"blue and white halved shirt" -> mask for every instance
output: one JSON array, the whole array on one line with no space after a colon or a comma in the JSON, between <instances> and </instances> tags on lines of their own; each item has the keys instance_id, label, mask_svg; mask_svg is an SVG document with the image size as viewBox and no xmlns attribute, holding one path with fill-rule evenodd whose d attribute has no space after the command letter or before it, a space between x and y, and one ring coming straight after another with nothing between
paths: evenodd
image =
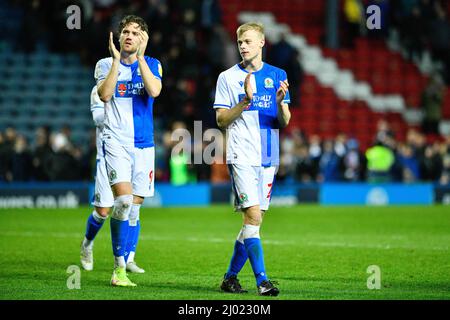
<instances>
[{"instance_id":1,"label":"blue and white halved shirt","mask_svg":"<svg viewBox=\"0 0 450 320\"><path fill-rule=\"evenodd\" d=\"M264 62L261 69L251 74L251 84L253 91L253 97L251 105L227 128L227 163L245 164L255 166L279 166L279 135L278 108L276 102L276 93L280 86L280 82L288 79L285 71ZM244 80L249 73L238 64L219 74L216 89L214 108L231 108L238 104L245 97ZM290 104L290 96L288 91L283 101Z\"/></svg>"},{"instance_id":2,"label":"blue and white halved shirt","mask_svg":"<svg viewBox=\"0 0 450 320\"><path fill-rule=\"evenodd\" d=\"M120 62L118 79L113 97L105 105L105 115L103 136L112 138L124 146L132 146L140 148L150 147L154 147L153 118L153 108L154 98L148 95L145 89L138 65L138 60L130 65ZM109 72L112 64L112 57L99 60L96 65L94 77L97 83L105 79ZM156 79L162 80L162 68L160 63L157 59L145 56L145 60Z\"/></svg>"}]
</instances>

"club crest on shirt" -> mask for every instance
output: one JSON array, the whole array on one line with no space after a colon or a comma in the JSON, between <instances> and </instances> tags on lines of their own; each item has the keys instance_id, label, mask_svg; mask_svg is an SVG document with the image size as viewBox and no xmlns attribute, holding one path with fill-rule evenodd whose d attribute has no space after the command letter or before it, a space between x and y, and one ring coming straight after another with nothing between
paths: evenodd
<instances>
[{"instance_id":1,"label":"club crest on shirt","mask_svg":"<svg viewBox=\"0 0 450 320\"><path fill-rule=\"evenodd\" d=\"M244 203L248 201L248 195L245 193L241 193L239 196L240 202L241 204Z\"/></svg>"},{"instance_id":2,"label":"club crest on shirt","mask_svg":"<svg viewBox=\"0 0 450 320\"><path fill-rule=\"evenodd\" d=\"M109 173L109 178L112 183L117 177L117 174L115 170L111 170L110 175Z\"/></svg>"},{"instance_id":3,"label":"club crest on shirt","mask_svg":"<svg viewBox=\"0 0 450 320\"><path fill-rule=\"evenodd\" d=\"M127 91L127 87L125 83L118 83L117 88L117 92L118 90L119 95L123 97L126 93Z\"/></svg>"},{"instance_id":4,"label":"club crest on shirt","mask_svg":"<svg viewBox=\"0 0 450 320\"><path fill-rule=\"evenodd\" d=\"M264 80L264 84L265 88L274 88L274 84L272 79L268 77L269 78L265 78Z\"/></svg>"}]
</instances>

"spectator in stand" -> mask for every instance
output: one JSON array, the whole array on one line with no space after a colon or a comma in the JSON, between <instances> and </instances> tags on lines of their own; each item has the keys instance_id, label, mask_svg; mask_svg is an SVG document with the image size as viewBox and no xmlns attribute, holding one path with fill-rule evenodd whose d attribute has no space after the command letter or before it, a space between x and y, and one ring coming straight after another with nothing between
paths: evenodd
<instances>
[{"instance_id":1,"label":"spectator in stand","mask_svg":"<svg viewBox=\"0 0 450 320\"><path fill-rule=\"evenodd\" d=\"M304 71L302 66L300 62L300 53L298 50L294 49L293 53L287 63L286 68L287 76L289 80L291 100L291 106L300 106L301 104L299 95L300 93L300 89L304 79Z\"/></svg>"},{"instance_id":2,"label":"spectator in stand","mask_svg":"<svg viewBox=\"0 0 450 320\"><path fill-rule=\"evenodd\" d=\"M12 156L14 152L15 141L17 137L17 133L16 129L12 127L5 128L4 136L4 140L1 152L1 156L0 160L2 164L1 167L3 167L3 180L8 182L13 181L12 168Z\"/></svg>"},{"instance_id":3,"label":"spectator in stand","mask_svg":"<svg viewBox=\"0 0 450 320\"><path fill-rule=\"evenodd\" d=\"M1 182L6 180L6 175L9 163L8 162L10 161L7 161L8 157L4 135L0 130L0 182Z\"/></svg>"},{"instance_id":4,"label":"spectator in stand","mask_svg":"<svg viewBox=\"0 0 450 320\"><path fill-rule=\"evenodd\" d=\"M343 158L346 153L347 149L346 151L347 136L345 134L341 133L339 133L335 138L334 146L334 150L337 156L341 159Z\"/></svg>"},{"instance_id":5,"label":"spectator in stand","mask_svg":"<svg viewBox=\"0 0 450 320\"><path fill-rule=\"evenodd\" d=\"M419 7L415 6L412 10L411 15L405 17L400 27L400 37L402 42L408 53L408 57L411 61L414 58L421 59L423 50L425 45L425 37L426 39L424 24L425 26L425 19L421 15Z\"/></svg>"},{"instance_id":6,"label":"spectator in stand","mask_svg":"<svg viewBox=\"0 0 450 320\"><path fill-rule=\"evenodd\" d=\"M317 180L317 176L319 171L319 167L320 159L322 155L322 151L321 140L320 136L316 135L311 135L310 139L309 140L309 154L312 160L313 166L312 171L312 176L314 180Z\"/></svg>"},{"instance_id":7,"label":"spectator in stand","mask_svg":"<svg viewBox=\"0 0 450 320\"><path fill-rule=\"evenodd\" d=\"M440 151L440 144L435 142L432 146L430 145L426 146L424 156L421 162L421 179L425 181L432 181L430 182L438 181L441 175L443 168L442 158L439 153Z\"/></svg>"},{"instance_id":8,"label":"spectator in stand","mask_svg":"<svg viewBox=\"0 0 450 320\"><path fill-rule=\"evenodd\" d=\"M269 51L268 57L268 61L270 64L278 66L284 70L286 70L287 76L289 80L289 84L291 99L291 106L299 106L298 96L299 90L304 76L304 72L299 60L300 59L300 55L299 51L294 48L286 39L286 34L282 34L279 41L272 46Z\"/></svg>"},{"instance_id":9,"label":"spectator in stand","mask_svg":"<svg viewBox=\"0 0 450 320\"><path fill-rule=\"evenodd\" d=\"M170 182L174 185L182 185L197 181L194 172L194 166L192 163L193 155L194 149L193 151L194 143L193 145L192 135L189 131L185 122L179 121L175 121L172 125L172 130L164 132L164 146L167 152L166 157L170 174Z\"/></svg>"},{"instance_id":10,"label":"spectator in stand","mask_svg":"<svg viewBox=\"0 0 450 320\"><path fill-rule=\"evenodd\" d=\"M394 152L380 141L376 141L374 145L366 150L365 154L367 161L367 166L368 174L367 181L373 183L388 182L392 181L391 170L395 160Z\"/></svg>"},{"instance_id":11,"label":"spectator in stand","mask_svg":"<svg viewBox=\"0 0 450 320\"><path fill-rule=\"evenodd\" d=\"M354 40L360 35L360 31L362 27L364 20L363 6L360 0L345 0L344 5L344 21L345 37L343 41L343 44L345 47L352 48L354 47Z\"/></svg>"},{"instance_id":12,"label":"spectator in stand","mask_svg":"<svg viewBox=\"0 0 450 320\"><path fill-rule=\"evenodd\" d=\"M221 23L221 13L220 6L218 0L202 0L201 3L201 26L205 28L210 28L216 24Z\"/></svg>"},{"instance_id":13,"label":"spectator in stand","mask_svg":"<svg viewBox=\"0 0 450 320\"><path fill-rule=\"evenodd\" d=\"M320 159L319 166L319 170L318 182L326 182L339 181L341 178L341 160L334 150L333 140L327 139L324 143L323 148L323 152Z\"/></svg>"},{"instance_id":14,"label":"spectator in stand","mask_svg":"<svg viewBox=\"0 0 450 320\"><path fill-rule=\"evenodd\" d=\"M270 64L277 65L283 68L285 68L295 51L294 47L288 42L286 38L286 34L281 34L279 41L272 45L269 51L268 57L268 61Z\"/></svg>"},{"instance_id":15,"label":"spectator in stand","mask_svg":"<svg viewBox=\"0 0 450 320\"><path fill-rule=\"evenodd\" d=\"M435 134L439 134L439 123L441 119L442 115L442 107L445 87L440 77L436 74L429 78L429 82L422 94L421 99L421 103L423 111L422 130L423 128L424 133Z\"/></svg>"},{"instance_id":16,"label":"spectator in stand","mask_svg":"<svg viewBox=\"0 0 450 320\"><path fill-rule=\"evenodd\" d=\"M393 131L390 127L389 123L385 120L384 119L380 119L377 123L377 130L376 137L375 139L383 144L390 146L393 150L394 146L393 143L395 136Z\"/></svg>"},{"instance_id":17,"label":"spectator in stand","mask_svg":"<svg viewBox=\"0 0 450 320\"><path fill-rule=\"evenodd\" d=\"M442 185L450 185L450 149L443 157L443 168L442 173L440 177L439 182Z\"/></svg>"},{"instance_id":18,"label":"spectator in stand","mask_svg":"<svg viewBox=\"0 0 450 320\"><path fill-rule=\"evenodd\" d=\"M295 152L295 176L297 181L301 182L306 183L314 181L314 163L312 159L309 154L308 146L305 144L299 146Z\"/></svg>"},{"instance_id":19,"label":"spectator in stand","mask_svg":"<svg viewBox=\"0 0 450 320\"><path fill-rule=\"evenodd\" d=\"M15 140L14 145L13 152L11 156L11 172L13 181L26 181L30 180L31 174L31 169L30 165L31 159L31 155L28 149L27 139L22 135L18 134Z\"/></svg>"},{"instance_id":20,"label":"spectator in stand","mask_svg":"<svg viewBox=\"0 0 450 320\"><path fill-rule=\"evenodd\" d=\"M277 175L277 180L282 181L286 183L291 183L294 181L295 167L294 151L295 147L295 143L291 135L287 135L280 138L280 164L279 169Z\"/></svg>"},{"instance_id":21,"label":"spectator in stand","mask_svg":"<svg viewBox=\"0 0 450 320\"><path fill-rule=\"evenodd\" d=\"M406 143L412 147L416 155L421 156L424 154L425 147L426 143L426 139L424 135L417 130L413 128L409 128L407 132L406 137Z\"/></svg>"},{"instance_id":22,"label":"spectator in stand","mask_svg":"<svg viewBox=\"0 0 450 320\"><path fill-rule=\"evenodd\" d=\"M443 64L442 74L446 83L450 85L450 24L448 20L447 14L443 7L440 4L438 0L435 4L435 8L436 18L431 21L430 25L428 39L429 37L430 41L432 56Z\"/></svg>"},{"instance_id":23,"label":"spectator in stand","mask_svg":"<svg viewBox=\"0 0 450 320\"><path fill-rule=\"evenodd\" d=\"M381 17L380 18L381 22L380 29L376 29L368 30L368 36L374 38L379 38L384 39L388 37L389 33L390 23L389 19L390 15L390 7L391 5L389 0L371 0L368 2L368 6L373 5L375 5L380 8L380 13Z\"/></svg>"},{"instance_id":24,"label":"spectator in stand","mask_svg":"<svg viewBox=\"0 0 450 320\"><path fill-rule=\"evenodd\" d=\"M349 139L346 144L346 152L343 158L344 173L343 178L347 181L361 181L364 176L364 169L365 165L364 161L364 157L359 150L359 142L355 139Z\"/></svg>"},{"instance_id":25,"label":"spectator in stand","mask_svg":"<svg viewBox=\"0 0 450 320\"><path fill-rule=\"evenodd\" d=\"M51 147L54 153L51 159L50 164L51 169L50 174L50 181L66 181L81 180L80 175L80 165L76 158L78 152L71 144L67 136L63 132L59 132L51 136Z\"/></svg>"},{"instance_id":26,"label":"spectator in stand","mask_svg":"<svg viewBox=\"0 0 450 320\"><path fill-rule=\"evenodd\" d=\"M398 149L398 160L401 167L402 177L402 181L408 183L415 182L420 179L420 173L419 162L414 154L413 148L407 144L401 143Z\"/></svg>"},{"instance_id":27,"label":"spectator in stand","mask_svg":"<svg viewBox=\"0 0 450 320\"><path fill-rule=\"evenodd\" d=\"M35 146L31 162L33 170L33 175L35 180L42 181L49 181L50 177L50 170L51 172L50 162L53 156L53 152L50 143L50 129L47 127L40 127L36 129L35 136Z\"/></svg>"}]
</instances>

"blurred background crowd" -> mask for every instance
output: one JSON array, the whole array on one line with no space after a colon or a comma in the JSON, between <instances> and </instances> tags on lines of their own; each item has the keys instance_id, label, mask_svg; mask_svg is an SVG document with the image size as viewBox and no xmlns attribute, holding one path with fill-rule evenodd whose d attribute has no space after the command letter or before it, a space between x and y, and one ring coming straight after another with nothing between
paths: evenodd
<instances>
[{"instance_id":1,"label":"blurred background crowd","mask_svg":"<svg viewBox=\"0 0 450 320\"><path fill-rule=\"evenodd\" d=\"M163 67L163 91L154 104L156 148L156 180L181 184L200 181L229 182L226 165L189 164L189 155L170 157L174 142L170 137L174 129L185 128L193 132L194 121L202 121L203 130L217 128L212 104L218 74L239 61L234 32L238 20L230 20L231 12L241 9L238 1L199 0L149 0L145 1L99 0L90 1L0 0L1 25L5 36L0 42L0 73L6 84L5 94L0 98L0 181L92 181L95 170L95 129L89 113L89 93L94 84L93 73L95 62L108 55L108 36L125 14L137 14L147 21L150 31L147 54L160 60ZM321 122L334 119L318 118L313 127L302 126L303 114L310 108L311 94L317 100L325 88L313 90L318 85L306 70L302 52L298 50L283 36L276 42L266 41L265 61L287 70L292 100L293 120L289 128L281 131L281 163L277 179L289 183L311 183L329 181L390 181L407 182L430 181L442 184L450 184L450 134L439 132L439 124L447 115L445 107L449 90L450 43L449 6L448 1L432 0L342 0L338 14L340 23L339 46L328 53L336 58L345 53L355 53L361 43L377 45L393 41L403 51L402 62L418 70L427 62L429 73L420 75L423 86L416 88L417 102L407 105L423 115L420 123L394 123L390 114L380 112L363 134L346 129L321 130ZM372 4L379 5L382 13L380 30L367 30L365 8ZM82 8L81 30L66 30L67 7L74 4ZM314 2L323 14L318 21L322 26L316 44L328 50L324 38L327 0ZM309 1L292 0L292 7L307 8ZM341 108L337 98L333 97L332 109ZM318 111L323 104L320 100L314 107ZM203 149L208 144L203 142L199 144ZM306 38L314 43L315 37ZM258 10L256 5L248 9ZM290 2L281 0L280 5Z\"/></svg>"}]
</instances>

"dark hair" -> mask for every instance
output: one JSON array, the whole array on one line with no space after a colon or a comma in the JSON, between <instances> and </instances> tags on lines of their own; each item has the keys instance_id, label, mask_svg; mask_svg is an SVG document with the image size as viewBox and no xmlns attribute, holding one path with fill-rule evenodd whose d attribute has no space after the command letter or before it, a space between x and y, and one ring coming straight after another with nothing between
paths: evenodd
<instances>
[{"instance_id":1,"label":"dark hair","mask_svg":"<svg viewBox=\"0 0 450 320\"><path fill-rule=\"evenodd\" d=\"M144 31L148 33L148 26L144 19L143 19L140 17L133 15L126 15L120 22L118 28L118 35L120 35L122 31L127 25L131 23L135 23L139 25L140 28Z\"/></svg>"}]
</instances>

